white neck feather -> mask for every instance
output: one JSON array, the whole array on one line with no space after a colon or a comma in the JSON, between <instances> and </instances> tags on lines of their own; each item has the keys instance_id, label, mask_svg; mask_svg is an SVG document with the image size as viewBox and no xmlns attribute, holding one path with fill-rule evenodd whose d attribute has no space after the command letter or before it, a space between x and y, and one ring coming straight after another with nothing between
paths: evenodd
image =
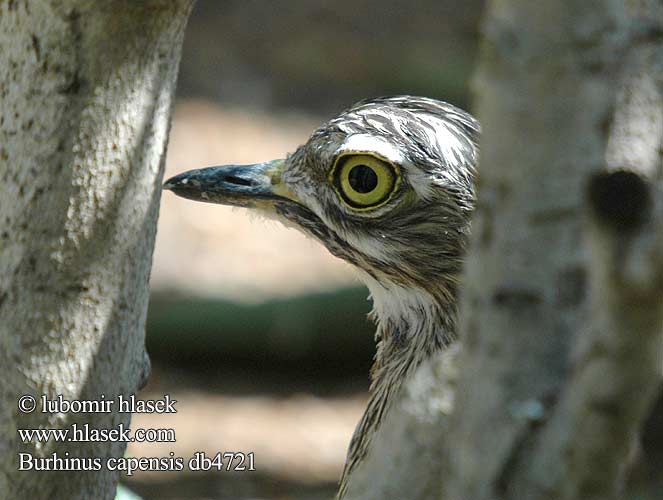
<instances>
[{"instance_id":1,"label":"white neck feather","mask_svg":"<svg viewBox=\"0 0 663 500\"><path fill-rule=\"evenodd\" d=\"M402 326L403 331L399 331L397 335L404 335L408 342L418 344L418 340L429 340L436 330L441 327L439 319L440 307L431 294L427 291L415 288L406 288L396 285L387 285L380 283L368 276L364 276L364 280L370 291L373 302L373 316L377 319L378 327L386 329ZM417 340L415 336L427 337Z\"/></svg>"}]
</instances>

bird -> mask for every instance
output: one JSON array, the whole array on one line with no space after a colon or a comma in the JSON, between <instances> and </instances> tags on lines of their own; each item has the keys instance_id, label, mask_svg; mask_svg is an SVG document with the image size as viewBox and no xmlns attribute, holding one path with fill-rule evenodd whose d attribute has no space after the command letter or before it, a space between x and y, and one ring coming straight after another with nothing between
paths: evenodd
<instances>
[{"instance_id":1,"label":"bird","mask_svg":"<svg viewBox=\"0 0 663 500\"><path fill-rule=\"evenodd\" d=\"M368 403L350 441L336 498L344 498L353 474L369 454L377 430L415 369L455 340L459 287L463 260L469 240L471 218L476 202L475 188L480 125L473 116L452 104L426 97L403 95L362 100L320 126L307 141L284 158L251 165L214 166L187 171L168 179L162 187L190 200L252 208L299 230L323 244L331 254L350 263L367 286L374 305L370 315L376 324L376 352L371 370Z\"/></svg>"}]
</instances>

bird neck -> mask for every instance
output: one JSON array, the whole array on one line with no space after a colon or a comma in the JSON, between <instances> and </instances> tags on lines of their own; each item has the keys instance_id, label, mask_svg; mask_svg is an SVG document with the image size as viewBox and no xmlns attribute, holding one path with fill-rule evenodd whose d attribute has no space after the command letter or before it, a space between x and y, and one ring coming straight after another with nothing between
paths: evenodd
<instances>
[{"instance_id":1,"label":"bird neck","mask_svg":"<svg viewBox=\"0 0 663 500\"><path fill-rule=\"evenodd\" d=\"M341 480L338 498L344 497L350 476L368 453L374 436L392 404L398 397L404 384L422 362L451 343L455 337L455 320L456 316L455 287L448 287L437 293L414 288L405 288L397 286L386 286L372 279L366 279L374 304L371 315L377 324L376 338L377 351L371 373L369 403L352 437L345 466Z\"/></svg>"},{"instance_id":2,"label":"bird neck","mask_svg":"<svg viewBox=\"0 0 663 500\"><path fill-rule=\"evenodd\" d=\"M407 287L370 280L366 280L373 302L371 317L377 325L376 337L377 351L372 372L371 394L376 391L383 378L399 376L397 380L390 381L400 385L409 373L434 352L438 351L448 345L455 337L455 327L456 307L455 286L442 280L432 282L427 289L416 287ZM397 369L401 364L403 368Z\"/></svg>"},{"instance_id":3,"label":"bird neck","mask_svg":"<svg viewBox=\"0 0 663 500\"><path fill-rule=\"evenodd\" d=\"M374 306L370 316L377 324L376 340L391 344L401 353L413 350L418 353L429 353L449 344L454 337L454 321L456 313L455 287L449 285L439 289L424 290L419 288L407 288L396 285L385 285L373 280L366 282L371 294Z\"/></svg>"}]
</instances>

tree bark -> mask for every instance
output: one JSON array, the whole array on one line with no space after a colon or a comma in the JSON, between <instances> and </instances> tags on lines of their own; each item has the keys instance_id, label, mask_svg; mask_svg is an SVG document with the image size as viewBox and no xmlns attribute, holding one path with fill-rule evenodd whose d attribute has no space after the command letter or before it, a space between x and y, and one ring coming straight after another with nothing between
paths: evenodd
<instances>
[{"instance_id":1,"label":"tree bark","mask_svg":"<svg viewBox=\"0 0 663 500\"><path fill-rule=\"evenodd\" d=\"M127 443L22 443L16 434L19 428L65 428L76 422L86 422L98 429L129 425L130 413L88 414L19 412L17 402L21 395L90 399L133 394L149 375L149 362L144 347L144 327L148 296L148 285L171 106L183 34L192 0L28 1L1 0L0 9L0 187L0 359L4 374L0 381L0 498L68 499L113 498L119 474L105 469L92 472L49 472L19 471L18 453L29 453L35 457L122 457Z\"/></svg>"},{"instance_id":2,"label":"tree bark","mask_svg":"<svg viewBox=\"0 0 663 500\"><path fill-rule=\"evenodd\" d=\"M464 344L455 411L447 444L452 452L444 498L579 499L614 498L623 484L622 471L661 381L661 351L663 328L663 253L661 201L663 126L663 50L659 41L663 30L660 3L634 3L602 0L559 2L495 1L489 3L484 29L484 40L476 83L478 117L483 126L478 207L473 223L473 240L465 274L461 337Z\"/></svg>"},{"instance_id":3,"label":"tree bark","mask_svg":"<svg viewBox=\"0 0 663 500\"><path fill-rule=\"evenodd\" d=\"M488 5L483 27L483 44L475 84L477 117L483 126L478 186L478 207L473 221L471 249L466 263L460 318L461 348L421 367L383 423L372 453L356 472L348 489L347 499L467 500L510 499L584 500L615 497L625 486L624 478L636 436L641 429L661 383L663 335L663 158L663 8L659 2L492 0Z\"/></svg>"}]
</instances>

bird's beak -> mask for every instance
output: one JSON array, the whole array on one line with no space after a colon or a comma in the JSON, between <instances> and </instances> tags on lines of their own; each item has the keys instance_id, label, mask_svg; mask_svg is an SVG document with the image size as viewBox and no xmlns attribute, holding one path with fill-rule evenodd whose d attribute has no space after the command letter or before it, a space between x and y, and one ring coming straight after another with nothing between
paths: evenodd
<instances>
[{"instance_id":1,"label":"bird's beak","mask_svg":"<svg viewBox=\"0 0 663 500\"><path fill-rule=\"evenodd\" d=\"M276 201L298 201L294 195L284 184L281 176L285 160L275 160L257 164L217 166L187 171L171 178L166 181L163 188L171 191L179 196L197 201L248 207L263 207L271 205Z\"/></svg>"}]
</instances>

